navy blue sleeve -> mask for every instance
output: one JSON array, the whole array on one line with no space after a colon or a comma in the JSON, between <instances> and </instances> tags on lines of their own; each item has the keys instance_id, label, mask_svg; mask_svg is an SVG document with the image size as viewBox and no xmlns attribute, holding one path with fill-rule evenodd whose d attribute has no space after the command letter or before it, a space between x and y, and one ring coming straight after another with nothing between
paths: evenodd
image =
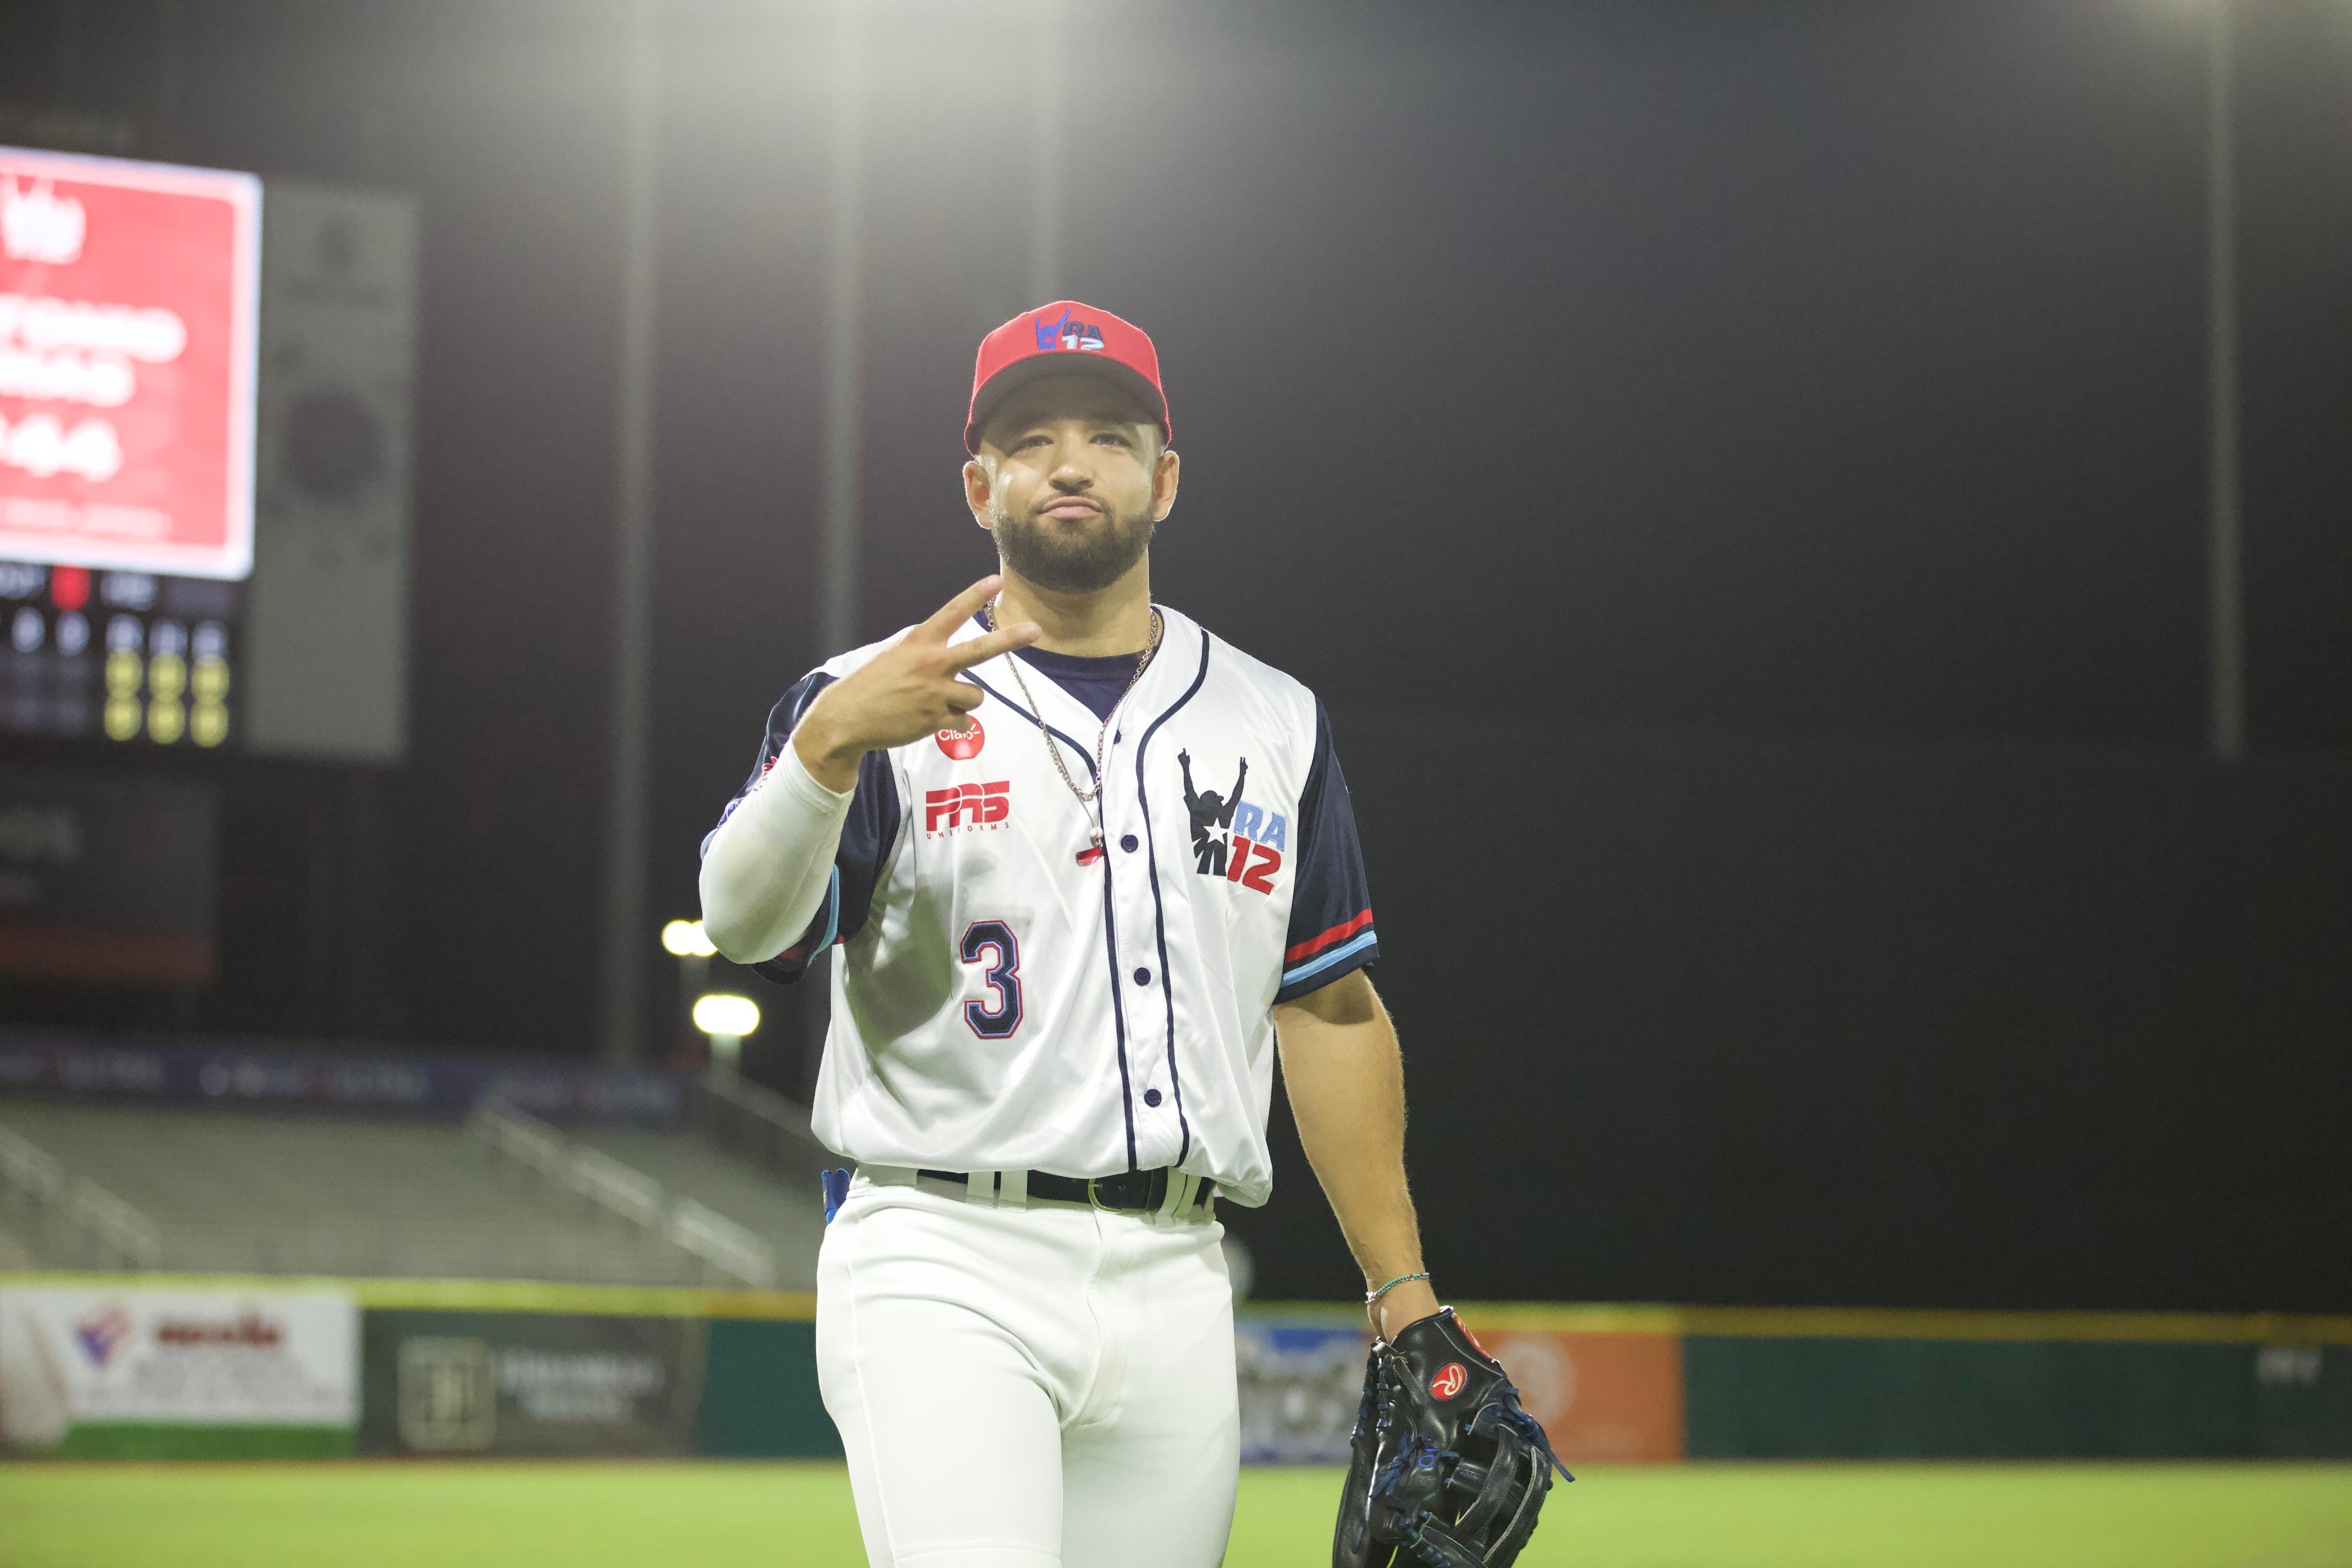
<instances>
[{"instance_id":1,"label":"navy blue sleeve","mask_svg":"<svg viewBox=\"0 0 2352 1568\"><path fill-rule=\"evenodd\" d=\"M795 982L825 947L858 935L866 921L882 865L897 839L902 814L895 778L887 752L876 751L864 757L836 854L831 885L810 926L798 942L772 959L754 967L763 977L785 984ZM834 677L818 670L797 683L772 710L765 737L751 776L721 813L721 825L778 761L802 716Z\"/></svg>"},{"instance_id":2,"label":"navy blue sleeve","mask_svg":"<svg viewBox=\"0 0 2352 1568\"><path fill-rule=\"evenodd\" d=\"M1298 809L1298 837L1292 854L1296 879L1277 1002L1288 1001L1316 990L1353 971L1371 967L1379 958L1378 940L1349 792L1332 744L1328 713L1317 701L1315 752Z\"/></svg>"}]
</instances>

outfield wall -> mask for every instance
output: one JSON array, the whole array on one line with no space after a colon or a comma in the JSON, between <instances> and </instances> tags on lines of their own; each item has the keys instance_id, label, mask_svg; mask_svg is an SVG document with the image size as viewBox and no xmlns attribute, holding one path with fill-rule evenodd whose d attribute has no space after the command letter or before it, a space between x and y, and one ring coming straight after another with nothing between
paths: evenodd
<instances>
[{"instance_id":1,"label":"outfield wall","mask_svg":"<svg viewBox=\"0 0 2352 1568\"><path fill-rule=\"evenodd\" d=\"M14 1322L11 1358L0 1360L0 1432L16 1433L12 1457L313 1457L321 1455L837 1457L840 1445L815 1386L813 1297L793 1293L561 1286L521 1282L218 1279L185 1276L0 1275L0 1329ZM2352 1318L1748 1310L1488 1303L1461 1309L1570 1464L1722 1458L2352 1458ZM1255 1462L1328 1462L1341 1455L1360 1384L1363 1331L1345 1307L1265 1304L1244 1307L1237 1325L1245 1457ZM316 1410L290 1427L252 1391L277 1385L261 1361L289 1312L299 1315ZM146 1324L242 1324L234 1342L173 1343L183 1371L137 1370ZM137 1375L177 1391L179 1405L123 1414L121 1388L99 1388L86 1419L71 1418L58 1388ZM348 1376L318 1371L319 1345L347 1344ZM47 1339L32 1345L24 1325L34 1303L54 1318ZM199 1389L226 1390L227 1419L207 1415ZM335 1339L330 1302L350 1312L349 1335Z\"/></svg>"}]
</instances>

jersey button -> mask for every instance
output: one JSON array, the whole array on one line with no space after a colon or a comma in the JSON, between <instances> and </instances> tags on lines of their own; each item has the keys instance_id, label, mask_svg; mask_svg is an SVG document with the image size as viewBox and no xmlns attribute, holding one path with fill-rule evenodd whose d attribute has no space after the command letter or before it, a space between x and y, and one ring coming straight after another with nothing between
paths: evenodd
<instances>
[{"instance_id":1,"label":"jersey button","mask_svg":"<svg viewBox=\"0 0 2352 1568\"><path fill-rule=\"evenodd\" d=\"M1136 835L1130 833L1122 836L1119 841L1121 849L1125 852L1135 852L1139 846L1139 841Z\"/></svg>"},{"instance_id":2,"label":"jersey button","mask_svg":"<svg viewBox=\"0 0 2352 1568\"><path fill-rule=\"evenodd\" d=\"M1134 980L1139 986L1149 985L1151 977L1151 973L1148 967L1139 967L1134 972Z\"/></svg>"},{"instance_id":3,"label":"jersey button","mask_svg":"<svg viewBox=\"0 0 2352 1568\"><path fill-rule=\"evenodd\" d=\"M1143 1097L1147 1106L1157 1107L1161 1102L1160 1092L1156 1089L1147 1089Z\"/></svg>"}]
</instances>

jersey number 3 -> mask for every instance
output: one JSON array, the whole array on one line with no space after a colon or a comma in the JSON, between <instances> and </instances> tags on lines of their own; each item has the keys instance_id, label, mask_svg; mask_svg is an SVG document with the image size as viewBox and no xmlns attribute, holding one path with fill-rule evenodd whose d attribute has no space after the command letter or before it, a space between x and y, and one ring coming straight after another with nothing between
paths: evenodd
<instances>
[{"instance_id":1,"label":"jersey number 3","mask_svg":"<svg viewBox=\"0 0 2352 1568\"><path fill-rule=\"evenodd\" d=\"M963 1004L963 1018L975 1035L987 1040L1002 1040L1013 1036L1024 1019L1017 942L1010 927L1000 920L984 920L972 923L964 933L960 946L961 956L968 964L988 960L982 977L994 995L988 1003L973 999Z\"/></svg>"}]
</instances>

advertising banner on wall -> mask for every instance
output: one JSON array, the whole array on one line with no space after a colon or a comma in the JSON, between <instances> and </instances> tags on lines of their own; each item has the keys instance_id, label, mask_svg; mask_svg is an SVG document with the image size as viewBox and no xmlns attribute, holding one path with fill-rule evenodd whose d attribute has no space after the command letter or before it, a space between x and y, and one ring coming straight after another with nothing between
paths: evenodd
<instances>
[{"instance_id":1,"label":"advertising banner on wall","mask_svg":"<svg viewBox=\"0 0 2352 1568\"><path fill-rule=\"evenodd\" d=\"M1507 1331L1477 1333L1482 1344L1505 1366L1528 1411L1541 1425L1566 1462L1646 1462L1679 1459L1685 1451L1685 1422L1681 1338L1674 1333ZM1244 1462L1344 1464L1361 1391L1369 1334L1354 1327L1259 1320L1236 1323L1237 1359Z\"/></svg>"},{"instance_id":2,"label":"advertising banner on wall","mask_svg":"<svg viewBox=\"0 0 2352 1568\"><path fill-rule=\"evenodd\" d=\"M0 973L52 979L168 984L200 984L213 974L217 808L209 785L0 767Z\"/></svg>"},{"instance_id":3,"label":"advertising banner on wall","mask_svg":"<svg viewBox=\"0 0 2352 1568\"><path fill-rule=\"evenodd\" d=\"M458 1118L487 1095L559 1124L614 1121L653 1125L677 1121L687 1110L686 1082L672 1073L501 1063L496 1060L362 1055L326 1044L306 1049L277 1041L244 1043L61 1030L0 1027L0 1093L37 1094L100 1101L159 1101L235 1108L295 1108ZM9 891L5 870L7 817L0 810L0 974L11 967Z\"/></svg>"},{"instance_id":4,"label":"advertising banner on wall","mask_svg":"<svg viewBox=\"0 0 2352 1568\"><path fill-rule=\"evenodd\" d=\"M1510 1331L1479 1335L1486 1349L1502 1364L1521 1395L1523 1406L1545 1428L1558 1454L1567 1463L1660 1462L1681 1459L1685 1446L1681 1336L1671 1333Z\"/></svg>"},{"instance_id":5,"label":"advertising banner on wall","mask_svg":"<svg viewBox=\"0 0 2352 1568\"><path fill-rule=\"evenodd\" d=\"M1369 1337L1364 1330L1343 1326L1242 1320L1236 1323L1236 1365L1240 1401L1242 1459L1252 1464L1345 1464L1349 1456L1349 1442L1361 1394Z\"/></svg>"},{"instance_id":6,"label":"advertising banner on wall","mask_svg":"<svg viewBox=\"0 0 2352 1568\"><path fill-rule=\"evenodd\" d=\"M366 1313L364 1331L364 1413L361 1447L368 1453L542 1456L683 1456L692 1451L704 1363L706 1324L699 1319L418 1311L378 1311Z\"/></svg>"},{"instance_id":7,"label":"advertising banner on wall","mask_svg":"<svg viewBox=\"0 0 2352 1568\"><path fill-rule=\"evenodd\" d=\"M349 1454L359 1416L358 1309L351 1295L336 1292L251 1293L242 1291L0 1286L0 1442L14 1449L73 1457Z\"/></svg>"},{"instance_id":8,"label":"advertising banner on wall","mask_svg":"<svg viewBox=\"0 0 2352 1568\"><path fill-rule=\"evenodd\" d=\"M241 580L251 570L261 186L252 175L0 147L0 559Z\"/></svg>"}]
</instances>

